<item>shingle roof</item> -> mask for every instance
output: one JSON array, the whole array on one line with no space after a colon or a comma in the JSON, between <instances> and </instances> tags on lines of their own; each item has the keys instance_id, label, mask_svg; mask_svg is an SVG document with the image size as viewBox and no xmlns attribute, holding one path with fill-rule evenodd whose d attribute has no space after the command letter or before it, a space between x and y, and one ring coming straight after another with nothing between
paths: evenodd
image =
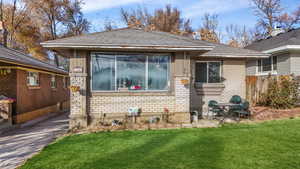
<instances>
[{"instance_id":1,"label":"shingle roof","mask_svg":"<svg viewBox=\"0 0 300 169\"><path fill-rule=\"evenodd\" d=\"M275 48L288 45L300 45L300 28L292 30L291 30L285 33L283 33L273 37L271 37L267 39L257 41L246 47L244 48L260 51L264 51Z\"/></svg>"},{"instance_id":2,"label":"shingle roof","mask_svg":"<svg viewBox=\"0 0 300 169\"><path fill-rule=\"evenodd\" d=\"M117 29L112 31L107 31L78 36L77 36L49 41L47 41L41 44L45 47L78 47L82 46L89 47L99 47L104 48L105 46L114 47L149 47L155 49L155 47L178 48L178 49L185 48L207 48L207 50L211 50L213 46L206 42L202 41L198 42L194 42L193 40L182 38L182 36L172 34L163 32L153 31L145 31L140 29L128 28L121 29Z\"/></svg>"},{"instance_id":3,"label":"shingle roof","mask_svg":"<svg viewBox=\"0 0 300 169\"><path fill-rule=\"evenodd\" d=\"M147 31L139 29L129 28L124 28L122 29L118 29L111 31L107 31L85 35L77 36L55 40L49 41L42 43L43 46L49 48L78 48L86 45L85 48L92 46L103 45L99 48L105 48L105 46L111 45L123 47L127 47L129 46L133 47L145 46L152 47L154 46L159 47L163 46L170 47L177 47L179 51L180 48L191 47L186 49L190 51L190 48L196 48L207 47L207 52L201 56L224 57L262 57L267 55L260 52L240 48L236 48L225 45L213 43L201 40L195 40L191 37L187 37L164 32L154 31ZM150 49L156 49L155 47Z\"/></svg>"},{"instance_id":4,"label":"shingle roof","mask_svg":"<svg viewBox=\"0 0 300 169\"><path fill-rule=\"evenodd\" d=\"M0 61L9 62L13 63L17 65L22 65L28 67L46 71L51 72L62 74L69 74L65 70L58 68L52 65L41 61L27 55L21 52L11 49L1 46L0 47Z\"/></svg>"},{"instance_id":5,"label":"shingle roof","mask_svg":"<svg viewBox=\"0 0 300 169\"><path fill-rule=\"evenodd\" d=\"M213 43L215 46L215 48L214 49L203 54L202 55L202 56L213 57L226 57L231 58L229 57L238 58L245 58L243 57L249 58L266 57L270 56L267 54L262 53L258 51L246 49L240 48L232 47L228 45L223 44L219 44Z\"/></svg>"}]
</instances>

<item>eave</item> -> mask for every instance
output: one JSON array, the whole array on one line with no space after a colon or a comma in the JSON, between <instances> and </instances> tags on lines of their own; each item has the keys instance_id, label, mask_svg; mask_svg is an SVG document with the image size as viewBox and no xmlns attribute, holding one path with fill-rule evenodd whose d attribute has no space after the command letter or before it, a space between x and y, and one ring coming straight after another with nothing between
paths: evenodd
<instances>
[{"instance_id":1,"label":"eave","mask_svg":"<svg viewBox=\"0 0 300 169\"><path fill-rule=\"evenodd\" d=\"M215 53L217 54L205 54L198 56L201 57L208 57L223 58L245 58L250 59L254 58L252 59L262 58L266 58L270 57L270 54L262 54L264 53L260 54L237 54L231 53L233 54Z\"/></svg>"},{"instance_id":2,"label":"eave","mask_svg":"<svg viewBox=\"0 0 300 169\"><path fill-rule=\"evenodd\" d=\"M64 76L68 76L68 72L62 70L60 71L53 70L37 66L21 63L14 60L5 59L1 58L0 61L1 62L10 64L14 65L18 65L17 66L13 66L12 67L25 70L26 69L32 71L40 72L50 74L52 74ZM12 66L1 66L0 67L1 68L7 67L6 68L11 67ZM23 67L25 68L22 68Z\"/></svg>"},{"instance_id":3,"label":"eave","mask_svg":"<svg viewBox=\"0 0 300 169\"><path fill-rule=\"evenodd\" d=\"M125 50L146 50L165 51L208 51L212 50L215 46L177 46L157 45L120 45L94 44L82 44L64 43L41 43L42 46L46 48L53 49L101 49L108 50L106 49Z\"/></svg>"},{"instance_id":4,"label":"eave","mask_svg":"<svg viewBox=\"0 0 300 169\"><path fill-rule=\"evenodd\" d=\"M270 54L277 53L287 51L300 50L300 45L287 45L283 46L267 50L261 52Z\"/></svg>"}]
</instances>

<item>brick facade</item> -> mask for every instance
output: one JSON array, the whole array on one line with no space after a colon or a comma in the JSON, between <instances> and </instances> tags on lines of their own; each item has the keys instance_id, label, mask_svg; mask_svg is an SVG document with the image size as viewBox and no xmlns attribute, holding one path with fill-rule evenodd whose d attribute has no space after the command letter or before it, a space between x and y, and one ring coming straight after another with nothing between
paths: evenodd
<instances>
[{"instance_id":1,"label":"brick facade","mask_svg":"<svg viewBox=\"0 0 300 169\"><path fill-rule=\"evenodd\" d=\"M189 85L186 86L181 83L181 79L188 79L185 77L175 77L175 89L173 93L169 93L165 95L158 94L146 95L141 94L138 96L127 95L123 96L101 96L101 94L92 96L90 99L90 116L94 119L93 122L97 124L97 117L99 121L104 114L104 112L109 119L125 117L126 114L128 114L128 109L131 107L136 107L141 109L141 116L148 116L155 115L159 116L163 113L165 108L169 109L170 114L174 114L173 119L174 122L190 122L189 115L189 91L190 93ZM182 117L182 114L185 114L185 117ZM180 115L180 118L175 117Z\"/></svg>"},{"instance_id":2,"label":"brick facade","mask_svg":"<svg viewBox=\"0 0 300 169\"><path fill-rule=\"evenodd\" d=\"M207 104L209 100L216 100L220 102L228 102L232 95L237 94L244 98L245 96L245 60L239 59L228 59L222 60L222 76L225 80L219 85L223 86L216 93L214 88L209 94L200 94L195 87L194 62L195 60L190 58L190 56L184 56L183 53L176 53L173 55L171 69L171 84L169 92L161 92L157 93L153 92L136 92L132 93L128 92L92 92L89 87L90 74L89 65L90 65L89 52L77 51L75 58L71 58L70 66L71 68L71 85L80 86L80 92L71 92L71 116L70 127L85 127L89 125L98 125L102 122L110 122L113 120L123 120L130 107L136 107L141 109L141 115L140 119L146 119L155 116L159 116L163 114L165 108L167 108L172 116L171 121L183 123L190 122L190 111L197 110L204 113L208 111ZM80 66L82 67L82 73L76 73L72 72L72 68ZM188 82L185 86L182 80L187 80ZM205 58L200 59L205 61Z\"/></svg>"},{"instance_id":3,"label":"brick facade","mask_svg":"<svg viewBox=\"0 0 300 169\"><path fill-rule=\"evenodd\" d=\"M93 125L98 125L103 118L105 116L108 121L116 119L122 120L128 113L128 109L131 107L136 107L141 109L141 118L149 118L155 116L160 116L167 108L172 116L170 119L175 122L190 122L190 99L189 95L191 86L182 84L182 79L185 79L189 81L189 76L177 70L183 70L185 69L180 69L183 64L178 64L182 62L183 54L177 54L172 58L171 71L171 82L170 91L166 92L138 92L134 93L126 92L116 92L110 93L92 92L89 87L90 86L89 81L90 77L89 70L89 51L75 51L74 57L70 61L70 66L71 86L80 86L80 92L71 92L71 105L70 128L77 127L86 127L88 124ZM73 73L73 69L78 67L82 68L82 72Z\"/></svg>"}]
</instances>

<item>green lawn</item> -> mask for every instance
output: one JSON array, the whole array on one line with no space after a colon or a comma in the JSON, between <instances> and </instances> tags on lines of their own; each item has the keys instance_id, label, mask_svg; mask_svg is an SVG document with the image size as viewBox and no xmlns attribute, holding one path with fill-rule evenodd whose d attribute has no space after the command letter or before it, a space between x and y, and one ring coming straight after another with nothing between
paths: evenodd
<instances>
[{"instance_id":1,"label":"green lawn","mask_svg":"<svg viewBox=\"0 0 300 169\"><path fill-rule=\"evenodd\" d=\"M274 121L260 124L246 125L232 125L219 128L201 129L183 129L152 131L135 131L113 132L70 136L60 140L53 144L46 147L42 152L31 159L21 168L36 169L54 169L58 168L79 169L185 169L293 169L300 168L300 119Z\"/></svg>"}]
</instances>

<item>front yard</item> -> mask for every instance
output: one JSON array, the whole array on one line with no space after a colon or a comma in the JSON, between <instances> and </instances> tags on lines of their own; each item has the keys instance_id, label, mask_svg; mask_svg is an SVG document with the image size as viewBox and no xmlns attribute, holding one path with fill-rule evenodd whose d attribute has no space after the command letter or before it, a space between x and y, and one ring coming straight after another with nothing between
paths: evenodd
<instances>
[{"instance_id":1,"label":"front yard","mask_svg":"<svg viewBox=\"0 0 300 169\"><path fill-rule=\"evenodd\" d=\"M59 168L63 169L67 168L74 169L172 169L259 169L293 169L300 168L300 118L296 119L284 120L247 125L243 124L237 125L229 125L221 128L199 129L182 129L151 131L134 131L112 132L88 134L69 136L64 138L45 148L42 152L31 159L21 168L36 169L52 169Z\"/></svg>"}]
</instances>

